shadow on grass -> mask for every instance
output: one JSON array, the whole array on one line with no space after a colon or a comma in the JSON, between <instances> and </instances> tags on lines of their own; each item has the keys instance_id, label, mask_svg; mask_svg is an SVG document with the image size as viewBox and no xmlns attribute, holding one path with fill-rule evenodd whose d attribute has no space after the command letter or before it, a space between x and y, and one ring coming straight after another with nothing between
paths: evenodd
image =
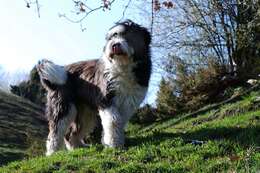
<instances>
[{"instance_id":1,"label":"shadow on grass","mask_svg":"<svg viewBox=\"0 0 260 173\"><path fill-rule=\"evenodd\" d=\"M2 152L4 153L0 153L0 159L1 157L0 162L0 167L3 166L8 163L15 160L20 160L24 158L24 155L20 153L6 152Z\"/></svg>"},{"instance_id":2,"label":"shadow on grass","mask_svg":"<svg viewBox=\"0 0 260 173\"><path fill-rule=\"evenodd\" d=\"M174 139L172 138L180 137L186 142L193 140L207 141L210 140L228 140L236 143L243 147L256 146L260 146L260 126L254 126L252 127L243 128L241 127L234 127L228 128L224 127L216 128L210 128L198 130L198 131L182 133L173 133L156 131L152 134L147 136L143 136L131 137L127 138L126 141L127 147L132 146L141 146L142 144L149 143L158 144L164 141Z\"/></svg>"}]
</instances>

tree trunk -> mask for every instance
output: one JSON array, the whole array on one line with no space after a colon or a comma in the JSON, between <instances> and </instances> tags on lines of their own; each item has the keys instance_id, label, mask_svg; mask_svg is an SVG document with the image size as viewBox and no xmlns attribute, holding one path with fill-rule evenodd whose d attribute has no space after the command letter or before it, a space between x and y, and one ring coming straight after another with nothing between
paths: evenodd
<instances>
[{"instance_id":1,"label":"tree trunk","mask_svg":"<svg viewBox=\"0 0 260 173\"><path fill-rule=\"evenodd\" d=\"M236 62L238 75L239 76L241 80L245 80L249 78L257 78L257 77L260 73L260 54L259 56L260 48L260 41L259 16L257 16L257 7L254 6L248 3L243 3L245 4L240 4L238 5L237 28L237 33L236 31L237 37L237 45L234 56L235 64ZM259 12L259 8L258 6L258 10Z\"/></svg>"}]
</instances>

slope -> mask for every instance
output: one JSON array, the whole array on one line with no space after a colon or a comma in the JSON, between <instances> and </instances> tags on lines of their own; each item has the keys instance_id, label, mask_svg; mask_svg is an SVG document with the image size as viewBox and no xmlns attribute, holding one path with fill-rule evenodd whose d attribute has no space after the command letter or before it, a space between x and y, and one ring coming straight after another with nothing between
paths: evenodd
<instances>
[{"instance_id":1,"label":"slope","mask_svg":"<svg viewBox=\"0 0 260 173\"><path fill-rule=\"evenodd\" d=\"M62 151L48 157L41 156L31 159L12 163L7 166L0 168L0 172L40 172L42 173L53 172L120 172L124 173L131 172L216 172L260 172L260 110L259 91L254 91L235 102L231 103L227 103L219 107L214 107L202 113L191 116L183 115L164 121L157 122L148 126L144 126L130 123L127 130L126 149L115 149L105 148L100 144L91 145L87 148L83 149L79 149L72 152Z\"/></svg>"},{"instance_id":2,"label":"slope","mask_svg":"<svg viewBox=\"0 0 260 173\"><path fill-rule=\"evenodd\" d=\"M46 136L47 130L47 124L43 116L43 110L38 106L26 100L11 94L0 91L0 165L4 164L11 161L24 158L26 156L25 151L30 146L29 139L33 138L40 139Z\"/></svg>"}]
</instances>

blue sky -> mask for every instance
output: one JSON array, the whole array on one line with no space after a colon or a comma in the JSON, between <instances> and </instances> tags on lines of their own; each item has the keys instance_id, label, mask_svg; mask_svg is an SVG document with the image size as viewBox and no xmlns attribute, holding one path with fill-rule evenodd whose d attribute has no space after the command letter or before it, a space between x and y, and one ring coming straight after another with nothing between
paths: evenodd
<instances>
[{"instance_id":1,"label":"blue sky","mask_svg":"<svg viewBox=\"0 0 260 173\"><path fill-rule=\"evenodd\" d=\"M112 10L103 12L102 10L92 13L85 19L83 24L86 29L83 33L79 24L75 24L70 22L64 18L60 18L58 14L60 13L64 13L69 16L72 16L73 4L72 0L39 0L41 8L40 9L41 18L38 18L37 12L35 6L31 6L31 8L26 8L26 4L24 0L19 0L7 1L0 1L0 19L1 23L0 32L0 65L7 71L11 72L20 71L29 72L36 63L41 59L45 58L54 61L55 63L63 65L82 60L97 58L101 56L103 47L105 43L105 35L108 29L122 17L123 11L125 6L128 1L116 1L112 6ZM133 10L134 8L132 4L125 15L125 18L128 18L143 24L148 21L140 21L137 12ZM149 94L149 102L153 102L156 94L155 89L157 87L150 87ZM90 0L88 5L94 7L100 4L101 0Z\"/></svg>"},{"instance_id":2,"label":"blue sky","mask_svg":"<svg viewBox=\"0 0 260 173\"><path fill-rule=\"evenodd\" d=\"M113 10L104 12L100 11L89 15L83 23L86 28L85 32L82 32L79 24L74 24L58 16L58 13L65 13L72 16L73 4L71 0L57 0L53 1L49 0L45 0L39 1L41 5L40 13L41 17L39 19L33 5L30 9L25 7L26 3L22 0L17 0L15 1L0 1L0 18L1 22L0 33L0 45L1 49L0 56L0 63L7 71L14 71L20 69L26 70L31 69L38 60L44 58L50 59L59 64L66 64L80 60L100 57L104 43L104 37L106 32L122 15L124 3L115 3ZM99 5L96 0L95 3L89 5Z\"/></svg>"}]
</instances>

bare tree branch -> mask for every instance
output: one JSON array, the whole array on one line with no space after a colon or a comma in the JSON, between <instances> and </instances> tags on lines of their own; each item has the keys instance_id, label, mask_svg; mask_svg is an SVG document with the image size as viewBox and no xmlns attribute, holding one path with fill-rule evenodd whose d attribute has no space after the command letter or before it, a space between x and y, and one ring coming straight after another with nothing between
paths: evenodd
<instances>
[{"instance_id":1,"label":"bare tree branch","mask_svg":"<svg viewBox=\"0 0 260 173\"><path fill-rule=\"evenodd\" d=\"M154 0L152 0L151 5L151 24L150 29L151 35L153 35L153 31L154 19Z\"/></svg>"},{"instance_id":2,"label":"bare tree branch","mask_svg":"<svg viewBox=\"0 0 260 173\"><path fill-rule=\"evenodd\" d=\"M24 0L26 4L26 7L29 8L30 8L32 4L35 4L36 6L37 14L40 19L40 6L38 0L33 1L29 0Z\"/></svg>"},{"instance_id":3,"label":"bare tree branch","mask_svg":"<svg viewBox=\"0 0 260 173\"><path fill-rule=\"evenodd\" d=\"M97 7L92 9L93 8L88 7L89 11L80 11L85 14L84 15L84 16L79 19L76 20L72 19L65 14L59 14L59 17L62 17L69 21L73 23L80 23L85 19L86 19L87 16L96 11L103 9L103 10L107 8L108 7L104 4L102 5ZM116 1L114 0L113 0L109 2L110 4L110 6ZM85 7L85 4L84 5Z\"/></svg>"},{"instance_id":4,"label":"bare tree branch","mask_svg":"<svg viewBox=\"0 0 260 173\"><path fill-rule=\"evenodd\" d=\"M130 5L132 1L133 0L128 0L128 2L124 9L123 14L122 12L122 16L119 20L120 22L123 18L124 20L125 14Z\"/></svg>"},{"instance_id":5,"label":"bare tree branch","mask_svg":"<svg viewBox=\"0 0 260 173\"><path fill-rule=\"evenodd\" d=\"M40 8L38 0L35 1L36 4L38 16L40 19Z\"/></svg>"}]
</instances>

